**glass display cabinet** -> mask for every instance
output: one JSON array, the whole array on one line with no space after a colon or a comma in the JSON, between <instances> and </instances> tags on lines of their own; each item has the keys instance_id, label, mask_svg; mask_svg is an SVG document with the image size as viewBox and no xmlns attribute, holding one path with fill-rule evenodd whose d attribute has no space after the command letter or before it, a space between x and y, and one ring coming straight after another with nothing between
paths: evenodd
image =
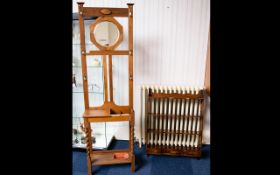
<instances>
[{"instance_id":1,"label":"glass display cabinet","mask_svg":"<svg viewBox=\"0 0 280 175\"><path fill-rule=\"evenodd\" d=\"M133 98L133 38L133 3L127 3L127 8L95 7L84 7L84 2L78 2L79 14L80 44L80 50L82 70L82 81L84 93L84 111L83 116L84 126L82 130L87 134L85 138L87 154L88 175L92 175L92 169L94 165L131 164L131 172L135 171L134 136L134 125L135 121L134 117ZM123 133L128 133L128 147L124 149L111 149L104 151L99 151L91 149L97 139L93 133L97 133L96 125L105 122L112 124L118 122L128 123L128 126ZM93 92L93 96L97 95L94 93L95 87L102 89L98 78L103 78L103 89L102 93L104 100L100 105L100 100L95 97L91 97L92 93L87 92L92 87ZM126 89L126 96L128 100L125 105L119 104L114 94L121 89ZM121 70L127 70L127 74L120 75L120 71L114 70L114 61L121 60L127 61L127 64L115 66ZM118 75L119 79L126 81L126 85L120 83L116 86L114 79L114 75ZM97 67L102 65L104 71L90 71L89 66ZM88 26L86 18L88 17L98 17ZM121 17L126 20L126 24L122 24L123 20L118 19ZM91 41L92 45L86 43ZM123 44L124 49L119 45ZM105 137L106 135L106 125L105 127ZM119 86L118 90L116 91L117 86ZM123 39L127 38L127 42ZM127 37L123 35L126 33Z\"/></svg>"},{"instance_id":2,"label":"glass display cabinet","mask_svg":"<svg viewBox=\"0 0 280 175\"><path fill-rule=\"evenodd\" d=\"M80 52L79 23L77 14L73 14L72 27L73 36L72 37L72 111L72 148L86 148L85 141L85 134L82 130L83 118L84 106L82 78L82 70ZM89 98L95 100L89 101L94 105L100 105L104 102L103 83L103 65L100 57L93 57L89 58L87 69L89 75L97 75L98 79L88 76L88 84ZM101 123L96 123L92 124L96 131L93 136L93 148L98 149L103 149L107 148L113 138L112 133L107 133L106 131L108 127L105 122ZM90 18L85 21L85 27L89 28L88 26L95 20ZM85 43L87 48L94 47L89 43Z\"/></svg>"}]
</instances>

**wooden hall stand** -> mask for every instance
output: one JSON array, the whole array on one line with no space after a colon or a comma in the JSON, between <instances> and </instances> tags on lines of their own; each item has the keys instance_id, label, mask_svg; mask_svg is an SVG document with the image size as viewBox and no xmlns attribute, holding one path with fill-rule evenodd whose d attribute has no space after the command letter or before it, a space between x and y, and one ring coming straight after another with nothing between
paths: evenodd
<instances>
[{"instance_id":1,"label":"wooden hall stand","mask_svg":"<svg viewBox=\"0 0 280 175\"><path fill-rule=\"evenodd\" d=\"M83 83L84 97L85 111L83 115L84 121L84 126L86 134L87 160L88 168L88 175L92 175L92 165L103 165L120 164L131 163L131 172L135 172L134 138L134 120L133 97L133 4L127 4L128 8L87 7L83 7L84 3L82 2L78 2L79 12L80 37L81 47L81 55L82 69ZM97 122L120 122L129 121L129 148L124 150L115 150L93 151L92 146L91 128L90 123ZM104 73L103 80L104 78L104 104L97 107L89 107L87 68L87 55L98 55L102 56ZM129 98L129 104L126 106L119 106L114 103L113 94L112 63L112 55L128 55L128 68L129 90L128 94ZM116 41L112 44L107 44L103 45L99 42L95 35L98 25L103 22L106 22L114 25L118 30L118 36ZM90 26L90 40L100 50L86 52L84 18L89 17L89 16L98 17ZM122 27L114 17L128 17L128 50L114 50L123 40L123 31ZM109 86L107 85L109 76ZM108 64L106 63L108 58Z\"/></svg>"}]
</instances>

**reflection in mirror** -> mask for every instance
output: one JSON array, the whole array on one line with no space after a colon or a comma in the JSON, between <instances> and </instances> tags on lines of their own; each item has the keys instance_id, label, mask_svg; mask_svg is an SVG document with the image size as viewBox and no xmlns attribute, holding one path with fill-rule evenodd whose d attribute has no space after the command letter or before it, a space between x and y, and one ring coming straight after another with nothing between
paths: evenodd
<instances>
[{"instance_id":1,"label":"reflection in mirror","mask_svg":"<svg viewBox=\"0 0 280 175\"><path fill-rule=\"evenodd\" d=\"M112 46L118 40L119 36L119 31L117 27L114 23L106 21L104 21L98 24L97 24L94 30L94 36L98 44L99 44L105 47Z\"/></svg>"}]
</instances>

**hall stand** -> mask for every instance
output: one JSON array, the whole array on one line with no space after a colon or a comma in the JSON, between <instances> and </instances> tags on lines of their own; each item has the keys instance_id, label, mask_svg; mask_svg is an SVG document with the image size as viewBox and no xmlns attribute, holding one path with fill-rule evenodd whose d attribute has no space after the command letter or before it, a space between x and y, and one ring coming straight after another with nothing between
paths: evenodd
<instances>
[{"instance_id":1,"label":"hall stand","mask_svg":"<svg viewBox=\"0 0 280 175\"><path fill-rule=\"evenodd\" d=\"M79 12L80 37L81 47L81 55L82 69L83 83L84 97L85 111L83 115L85 132L86 134L87 159L88 169L88 175L92 175L92 165L98 165L127 164L127 163L131 164L131 171L134 172L135 168L134 141L134 124L133 93L133 4L128 3L128 8L89 7L84 7L84 2L78 2ZM104 150L100 151L92 149L92 136L91 132L94 131L90 124L96 122L124 122L129 121L129 148L121 150ZM96 55L102 56L103 61L104 97L104 104L97 107L93 107L89 105L88 87L87 64L87 56L92 56ZM129 101L129 105L122 106L115 104L113 97L112 59L114 55L121 55L128 56L128 74L129 88L128 93ZM97 39L94 33L98 24L103 22L110 22L117 27L119 34L116 42L111 45L102 45ZM86 51L85 38L84 18L89 17L90 16L99 17L90 25L90 40L99 50L94 50ZM113 17L124 17L128 18L128 50L114 50L123 40L123 32L122 25ZM109 87L108 84L108 76L109 78ZM108 64L106 63L108 58ZM109 71L107 72L107 66Z\"/></svg>"}]
</instances>

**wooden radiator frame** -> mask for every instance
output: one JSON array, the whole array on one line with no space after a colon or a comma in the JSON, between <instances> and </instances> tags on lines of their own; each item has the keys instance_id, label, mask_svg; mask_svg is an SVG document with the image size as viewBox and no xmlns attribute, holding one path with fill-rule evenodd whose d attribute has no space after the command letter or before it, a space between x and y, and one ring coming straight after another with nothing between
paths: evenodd
<instances>
[{"instance_id":1,"label":"wooden radiator frame","mask_svg":"<svg viewBox=\"0 0 280 175\"><path fill-rule=\"evenodd\" d=\"M150 87L148 91L147 104L147 108L145 116L145 135L146 151L147 155L151 154L162 155L190 156L191 157L201 157L202 153L202 138L203 124L205 112L205 108L206 90L199 90L198 94L191 93L193 92L183 94L181 93L173 92L170 90L166 93L157 92L153 92ZM173 109L172 105L168 114L158 111L161 110L153 105L155 113L151 112L151 100L168 100L166 105L171 104L171 105L175 104L175 111L177 108L178 100L180 105L182 105L182 101L184 101L184 104L189 104L189 102L199 102L200 114L196 116L190 115L189 108L187 113L186 109L179 108L180 111L178 116L176 110L175 115L171 115ZM183 137L191 137L195 135L199 135L198 140L197 147L186 146L180 145L169 145L165 143L157 144L159 143L150 143L149 140L153 133L153 140L157 134L157 139L159 139L159 134L161 139L166 141L167 136L173 134L172 138L174 142L176 138L181 139L181 143L183 141ZM184 130L184 124L187 128L189 124L189 120L200 120L200 127L199 131L193 131L189 132L188 129ZM170 128L167 127L167 121L165 123L162 121L171 119L171 117L175 117L176 122L178 118L179 127L181 119L185 122L182 123L183 126L181 131L177 129L175 124L172 130L172 124L170 124ZM150 121L153 116L156 120L162 122L155 122L151 123ZM165 111L164 107L161 107L162 111ZM166 106L166 110L168 110L169 106ZM152 129L154 128L162 128L164 129ZM166 124L165 129L163 126L163 124ZM176 103L172 103L175 99ZM182 133L182 137L178 136ZM180 115L183 113L185 115ZM188 123L185 125L186 121ZM155 126L150 126L153 124Z\"/></svg>"}]
</instances>

